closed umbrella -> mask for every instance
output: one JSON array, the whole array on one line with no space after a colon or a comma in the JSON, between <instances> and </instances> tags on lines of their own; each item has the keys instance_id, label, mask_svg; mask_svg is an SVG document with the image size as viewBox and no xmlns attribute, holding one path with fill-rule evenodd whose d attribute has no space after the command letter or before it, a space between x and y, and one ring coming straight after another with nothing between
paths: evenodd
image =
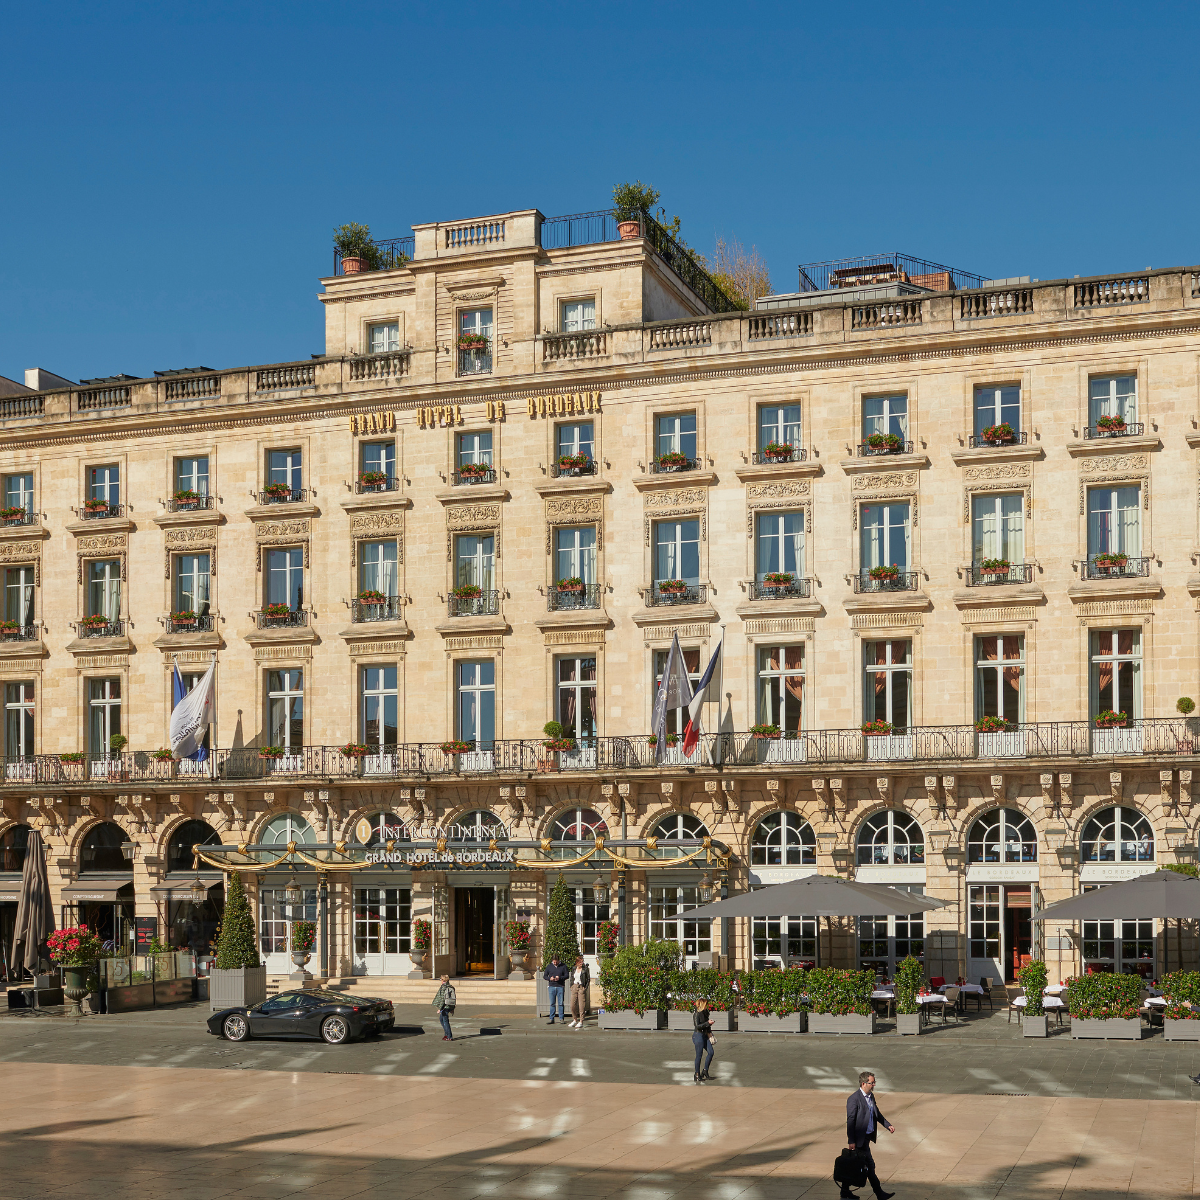
<instances>
[{"instance_id":1,"label":"closed umbrella","mask_svg":"<svg viewBox=\"0 0 1200 1200\"><path fill-rule=\"evenodd\" d=\"M36 973L39 965L40 948L54 929L53 913L45 859L44 845L38 830L31 830L27 842L13 938L14 946L23 944L24 949L21 961L26 969Z\"/></svg>"},{"instance_id":2,"label":"closed umbrella","mask_svg":"<svg viewBox=\"0 0 1200 1200\"><path fill-rule=\"evenodd\" d=\"M1031 918L1036 921L1047 920L1099 920L1129 918L1200 918L1200 880L1172 871L1162 870L1104 886L1045 907Z\"/></svg>"}]
</instances>

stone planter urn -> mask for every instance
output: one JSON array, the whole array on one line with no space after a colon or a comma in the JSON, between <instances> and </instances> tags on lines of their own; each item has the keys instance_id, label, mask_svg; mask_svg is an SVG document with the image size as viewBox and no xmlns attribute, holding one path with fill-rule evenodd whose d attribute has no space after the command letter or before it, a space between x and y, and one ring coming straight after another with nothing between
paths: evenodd
<instances>
[{"instance_id":1,"label":"stone planter urn","mask_svg":"<svg viewBox=\"0 0 1200 1200\"><path fill-rule=\"evenodd\" d=\"M81 1002L89 993L87 982L91 970L90 966L64 967L64 993L72 1003L71 1016L83 1016L83 1011Z\"/></svg>"},{"instance_id":2,"label":"stone planter urn","mask_svg":"<svg viewBox=\"0 0 1200 1200\"><path fill-rule=\"evenodd\" d=\"M291 961L296 969L289 975L289 979L296 981L309 981L314 977L305 968L311 957L311 953L306 951L297 951L293 950L290 955Z\"/></svg>"},{"instance_id":3,"label":"stone planter urn","mask_svg":"<svg viewBox=\"0 0 1200 1200\"><path fill-rule=\"evenodd\" d=\"M1200 1020L1190 1019L1172 1019L1166 1018L1164 1022L1164 1040L1173 1041L1200 1041Z\"/></svg>"},{"instance_id":4,"label":"stone planter urn","mask_svg":"<svg viewBox=\"0 0 1200 1200\"><path fill-rule=\"evenodd\" d=\"M900 1035L919 1035L924 1032L920 1012L910 1014L898 1013L896 1017L896 1032Z\"/></svg>"},{"instance_id":5,"label":"stone planter urn","mask_svg":"<svg viewBox=\"0 0 1200 1200\"><path fill-rule=\"evenodd\" d=\"M414 969L409 973L408 978L413 979L423 979L428 976L424 968L424 961L427 951L414 948L410 950L410 958Z\"/></svg>"},{"instance_id":6,"label":"stone planter urn","mask_svg":"<svg viewBox=\"0 0 1200 1200\"><path fill-rule=\"evenodd\" d=\"M1044 1013L1040 1015L1024 1015L1022 1022L1023 1037L1037 1037L1044 1038L1048 1036L1048 1015Z\"/></svg>"},{"instance_id":7,"label":"stone planter urn","mask_svg":"<svg viewBox=\"0 0 1200 1200\"><path fill-rule=\"evenodd\" d=\"M511 970L508 976L508 980L521 981L529 979L530 975L525 969L528 950L522 950L510 949Z\"/></svg>"}]
</instances>

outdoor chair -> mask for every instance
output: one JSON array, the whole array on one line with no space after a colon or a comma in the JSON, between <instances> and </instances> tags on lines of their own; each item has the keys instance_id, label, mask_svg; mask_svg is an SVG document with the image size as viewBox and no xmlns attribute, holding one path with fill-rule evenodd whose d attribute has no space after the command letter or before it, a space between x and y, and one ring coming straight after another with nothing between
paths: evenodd
<instances>
[{"instance_id":1,"label":"outdoor chair","mask_svg":"<svg viewBox=\"0 0 1200 1200\"><path fill-rule=\"evenodd\" d=\"M944 985L946 981L944 977L932 977L929 981L929 986L935 990Z\"/></svg>"},{"instance_id":2,"label":"outdoor chair","mask_svg":"<svg viewBox=\"0 0 1200 1200\"><path fill-rule=\"evenodd\" d=\"M994 1011L993 996L989 979L986 975L980 978L980 985L983 990L983 996L979 1000L986 998L989 1005L989 1011Z\"/></svg>"},{"instance_id":3,"label":"outdoor chair","mask_svg":"<svg viewBox=\"0 0 1200 1200\"><path fill-rule=\"evenodd\" d=\"M1011 1023L1011 1019L1014 1008L1017 1012L1019 1025L1023 1014L1023 1005L1016 1005L1010 1001L1008 1009L1007 1023ZM1023 988L1018 988L1017 996L1012 999L1019 999L1024 997L1025 993Z\"/></svg>"},{"instance_id":4,"label":"outdoor chair","mask_svg":"<svg viewBox=\"0 0 1200 1200\"><path fill-rule=\"evenodd\" d=\"M961 992L958 986L945 987L943 994L947 999L949 1003L941 1005L943 1025L947 1018L947 1009L951 1009L955 1018L955 1023L959 1023L961 1001Z\"/></svg>"}]
</instances>

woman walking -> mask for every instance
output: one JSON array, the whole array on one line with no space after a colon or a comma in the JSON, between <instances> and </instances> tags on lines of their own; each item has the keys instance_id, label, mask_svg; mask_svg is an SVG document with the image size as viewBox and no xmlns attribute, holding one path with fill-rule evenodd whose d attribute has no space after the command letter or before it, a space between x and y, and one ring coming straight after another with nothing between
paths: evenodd
<instances>
[{"instance_id":1,"label":"woman walking","mask_svg":"<svg viewBox=\"0 0 1200 1200\"><path fill-rule=\"evenodd\" d=\"M710 1079L709 1070L715 1050L715 1041L712 1037L712 1027L708 1001L701 998L695 1002L694 1019L694 1030L692 1038L695 1049L695 1063L694 1080L698 1082ZM707 1056L702 1068L701 1063L706 1049Z\"/></svg>"},{"instance_id":2,"label":"woman walking","mask_svg":"<svg viewBox=\"0 0 1200 1200\"><path fill-rule=\"evenodd\" d=\"M456 1006L456 995L454 987L450 983L449 974L442 974L440 981L440 986L433 1002L433 1006L438 1015L443 1031L443 1041L454 1041L449 1018Z\"/></svg>"}]
</instances>

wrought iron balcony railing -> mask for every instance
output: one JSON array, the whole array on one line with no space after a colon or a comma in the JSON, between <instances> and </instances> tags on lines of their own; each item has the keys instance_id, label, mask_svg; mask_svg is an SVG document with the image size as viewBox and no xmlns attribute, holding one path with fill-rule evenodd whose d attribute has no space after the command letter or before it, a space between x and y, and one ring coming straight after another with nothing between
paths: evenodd
<instances>
[{"instance_id":1,"label":"wrought iron balcony railing","mask_svg":"<svg viewBox=\"0 0 1200 1200\"><path fill-rule=\"evenodd\" d=\"M1148 577L1151 560L1148 556L1135 557L1121 556L1115 561L1111 560L1104 562L1099 561L1099 556L1091 556L1082 564L1084 578L1091 580Z\"/></svg>"},{"instance_id":2,"label":"wrought iron balcony railing","mask_svg":"<svg viewBox=\"0 0 1200 1200\"><path fill-rule=\"evenodd\" d=\"M164 624L167 634L182 634L212 632L215 627L215 613L204 613L192 618L180 618L170 615L164 618Z\"/></svg>"},{"instance_id":3,"label":"wrought iron balcony railing","mask_svg":"<svg viewBox=\"0 0 1200 1200\"><path fill-rule=\"evenodd\" d=\"M655 583L645 593L645 602L648 607L697 604L707 603L707 584L687 584L680 581L661 581Z\"/></svg>"},{"instance_id":4,"label":"wrought iron balcony railing","mask_svg":"<svg viewBox=\"0 0 1200 1200\"><path fill-rule=\"evenodd\" d=\"M483 350L464 348L458 350L458 375L467 376L491 373L492 369L492 355L490 350Z\"/></svg>"},{"instance_id":5,"label":"wrought iron balcony railing","mask_svg":"<svg viewBox=\"0 0 1200 1200\"><path fill-rule=\"evenodd\" d=\"M910 591L920 590L920 572L899 571L892 575L882 575L876 578L872 578L869 570L864 570L852 577L852 585L854 593L863 593Z\"/></svg>"},{"instance_id":6,"label":"wrought iron balcony railing","mask_svg":"<svg viewBox=\"0 0 1200 1200\"><path fill-rule=\"evenodd\" d=\"M391 596L379 601L369 601L355 598L351 601L352 621L356 623L363 622L401 620L404 616L404 604L400 597Z\"/></svg>"},{"instance_id":7,"label":"wrought iron balcony railing","mask_svg":"<svg viewBox=\"0 0 1200 1200\"><path fill-rule=\"evenodd\" d=\"M360 478L354 482L354 490L355 494L368 494L393 491L399 489L399 478L389 473L383 481L365 482Z\"/></svg>"},{"instance_id":8,"label":"wrought iron balcony railing","mask_svg":"<svg viewBox=\"0 0 1200 1200\"><path fill-rule=\"evenodd\" d=\"M582 465L561 465L557 461L551 464L550 473L551 478L564 478L588 476L597 474L598 466L595 459L589 457L587 463Z\"/></svg>"},{"instance_id":9,"label":"wrought iron balcony railing","mask_svg":"<svg viewBox=\"0 0 1200 1200\"><path fill-rule=\"evenodd\" d=\"M8 642L37 640L39 636L39 625L31 624L16 624L6 627L6 624L0 624L0 641Z\"/></svg>"},{"instance_id":10,"label":"wrought iron balcony railing","mask_svg":"<svg viewBox=\"0 0 1200 1200\"><path fill-rule=\"evenodd\" d=\"M165 511L170 512L184 512L204 510L210 510L215 508L215 496L204 494L191 499L170 497L165 502Z\"/></svg>"},{"instance_id":11,"label":"wrought iron balcony railing","mask_svg":"<svg viewBox=\"0 0 1200 1200\"><path fill-rule=\"evenodd\" d=\"M795 576L789 583L775 584L763 581L752 581L749 586L750 600L779 600L791 598L808 598L811 594L811 579Z\"/></svg>"},{"instance_id":12,"label":"wrought iron balcony railing","mask_svg":"<svg viewBox=\"0 0 1200 1200\"><path fill-rule=\"evenodd\" d=\"M868 440L863 440L858 444L857 451L858 456L865 457L907 454L913 453L913 443L904 439L894 444L886 444L872 446Z\"/></svg>"},{"instance_id":13,"label":"wrought iron balcony railing","mask_svg":"<svg viewBox=\"0 0 1200 1200\"><path fill-rule=\"evenodd\" d=\"M256 613L256 622L257 628L262 629L298 627L304 627L308 625L309 612L304 609L291 609L285 613L277 614L271 614L261 610Z\"/></svg>"},{"instance_id":14,"label":"wrought iron balcony railing","mask_svg":"<svg viewBox=\"0 0 1200 1200\"><path fill-rule=\"evenodd\" d=\"M547 611L556 611L580 609L599 609L601 589L597 583L578 587L564 587L552 586L547 589Z\"/></svg>"},{"instance_id":15,"label":"wrought iron balcony railing","mask_svg":"<svg viewBox=\"0 0 1200 1200\"><path fill-rule=\"evenodd\" d=\"M494 616L499 614L499 592L495 590L485 590L474 596L456 596L452 594L448 597L448 615L452 617L471 616Z\"/></svg>"},{"instance_id":16,"label":"wrought iron balcony railing","mask_svg":"<svg viewBox=\"0 0 1200 1200\"><path fill-rule=\"evenodd\" d=\"M793 446L790 451L771 453L761 450L753 452L751 461L755 465L772 465L804 462L807 458L807 452L805 448L797 446Z\"/></svg>"},{"instance_id":17,"label":"wrought iron balcony railing","mask_svg":"<svg viewBox=\"0 0 1200 1200\"><path fill-rule=\"evenodd\" d=\"M282 491L274 491L262 490L259 494L259 504L264 505L307 502L308 498L308 489L300 488L298 489L289 489Z\"/></svg>"},{"instance_id":18,"label":"wrought iron balcony railing","mask_svg":"<svg viewBox=\"0 0 1200 1200\"><path fill-rule=\"evenodd\" d=\"M1031 583L1033 579L1033 564L1012 564L1003 568L986 568L977 563L971 565L968 571L967 586L982 586L1012 583Z\"/></svg>"},{"instance_id":19,"label":"wrought iron balcony railing","mask_svg":"<svg viewBox=\"0 0 1200 1200\"><path fill-rule=\"evenodd\" d=\"M475 471L461 469L455 470L452 474L452 486L459 486L481 484L494 484L497 480L497 472L492 466L486 465L483 470Z\"/></svg>"},{"instance_id":20,"label":"wrought iron balcony railing","mask_svg":"<svg viewBox=\"0 0 1200 1200\"><path fill-rule=\"evenodd\" d=\"M33 525L38 522L40 514L27 510L22 510L18 515L0 517L0 530Z\"/></svg>"},{"instance_id":21,"label":"wrought iron balcony railing","mask_svg":"<svg viewBox=\"0 0 1200 1200\"><path fill-rule=\"evenodd\" d=\"M1028 433L1024 431L1014 431L1014 436L1007 438L993 437L989 438L981 434L971 435L968 439L968 448L1001 448L1028 444Z\"/></svg>"},{"instance_id":22,"label":"wrought iron balcony railing","mask_svg":"<svg viewBox=\"0 0 1200 1200\"><path fill-rule=\"evenodd\" d=\"M125 506L120 504L107 504L103 507L97 507L89 508L82 505L79 510L80 517L85 520L121 517L125 516Z\"/></svg>"},{"instance_id":23,"label":"wrought iron balcony railing","mask_svg":"<svg viewBox=\"0 0 1200 1200\"><path fill-rule=\"evenodd\" d=\"M101 623L93 624L77 623L76 630L80 638L120 637L125 635L125 621L121 619L113 619Z\"/></svg>"},{"instance_id":24,"label":"wrought iron balcony railing","mask_svg":"<svg viewBox=\"0 0 1200 1200\"><path fill-rule=\"evenodd\" d=\"M700 465L700 460L681 456L678 460L664 462L658 459L653 459L650 464L650 474L660 474L683 472L698 469Z\"/></svg>"},{"instance_id":25,"label":"wrought iron balcony railing","mask_svg":"<svg viewBox=\"0 0 1200 1200\"><path fill-rule=\"evenodd\" d=\"M1144 422L1130 422L1115 428L1103 428L1098 425L1089 425L1084 428L1084 439L1098 439L1117 438L1125 436L1143 435L1145 428Z\"/></svg>"}]
</instances>

